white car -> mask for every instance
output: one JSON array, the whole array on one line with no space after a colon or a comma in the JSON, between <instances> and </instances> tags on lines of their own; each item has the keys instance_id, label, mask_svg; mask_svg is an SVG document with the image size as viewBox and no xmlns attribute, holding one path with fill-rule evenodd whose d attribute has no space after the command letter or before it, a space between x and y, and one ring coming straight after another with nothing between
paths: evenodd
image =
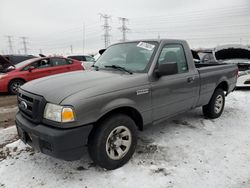
<instances>
[{"instance_id":1,"label":"white car","mask_svg":"<svg viewBox=\"0 0 250 188\"><path fill-rule=\"evenodd\" d=\"M226 45L222 46L217 46L213 52L216 59L216 61L224 63L230 63L237 64L239 69L238 77L236 87L250 87L250 48L246 46L242 45Z\"/></svg>"},{"instance_id":2,"label":"white car","mask_svg":"<svg viewBox=\"0 0 250 188\"><path fill-rule=\"evenodd\" d=\"M250 87L250 60L249 62L245 62L243 65L242 63L238 64L239 70L239 77L238 77L236 86L239 87Z\"/></svg>"},{"instance_id":3,"label":"white car","mask_svg":"<svg viewBox=\"0 0 250 188\"><path fill-rule=\"evenodd\" d=\"M66 58L74 59L80 61L81 61L83 68L86 70L90 69L95 62L95 60L92 56L84 55L71 55L73 56L69 56Z\"/></svg>"}]
</instances>

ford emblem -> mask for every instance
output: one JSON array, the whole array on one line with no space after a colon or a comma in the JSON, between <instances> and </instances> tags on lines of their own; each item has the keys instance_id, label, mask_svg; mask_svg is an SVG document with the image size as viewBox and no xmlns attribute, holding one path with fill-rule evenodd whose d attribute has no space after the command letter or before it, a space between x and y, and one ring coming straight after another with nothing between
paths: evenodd
<instances>
[{"instance_id":1,"label":"ford emblem","mask_svg":"<svg viewBox=\"0 0 250 188\"><path fill-rule=\"evenodd\" d=\"M25 101L21 101L20 106L21 109L26 110L27 108L28 107L26 102Z\"/></svg>"}]
</instances>

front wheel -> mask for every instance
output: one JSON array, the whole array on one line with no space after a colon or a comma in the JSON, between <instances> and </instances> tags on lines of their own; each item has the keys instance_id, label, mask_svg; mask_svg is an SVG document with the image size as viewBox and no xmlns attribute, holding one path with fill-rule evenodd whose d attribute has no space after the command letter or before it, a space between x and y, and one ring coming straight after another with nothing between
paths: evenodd
<instances>
[{"instance_id":1,"label":"front wheel","mask_svg":"<svg viewBox=\"0 0 250 188\"><path fill-rule=\"evenodd\" d=\"M135 150L137 143L137 128L135 122L131 118L126 115L121 114L117 114L109 117L103 121L94 128L90 134L88 144L88 148L90 156L95 163L100 166L106 169L110 170L118 168L127 163L132 156Z\"/></svg>"},{"instance_id":2,"label":"front wheel","mask_svg":"<svg viewBox=\"0 0 250 188\"><path fill-rule=\"evenodd\" d=\"M17 80L12 80L9 85L9 93L13 95L17 94L17 92L20 86L21 86L25 83L24 82L23 80L15 79Z\"/></svg>"},{"instance_id":3,"label":"front wheel","mask_svg":"<svg viewBox=\"0 0 250 188\"><path fill-rule=\"evenodd\" d=\"M217 89L216 89L212 97L207 105L203 106L203 112L204 116L208 117L209 118L214 119L220 117L224 109L225 101L225 95L223 90L219 88Z\"/></svg>"}]
</instances>

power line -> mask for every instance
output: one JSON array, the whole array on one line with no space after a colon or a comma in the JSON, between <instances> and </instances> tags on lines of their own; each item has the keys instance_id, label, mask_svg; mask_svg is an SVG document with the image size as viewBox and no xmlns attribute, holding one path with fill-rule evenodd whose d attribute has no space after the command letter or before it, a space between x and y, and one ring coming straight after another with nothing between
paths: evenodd
<instances>
[{"instance_id":1,"label":"power line","mask_svg":"<svg viewBox=\"0 0 250 188\"><path fill-rule=\"evenodd\" d=\"M8 40L9 53L12 54L13 54L14 50L13 52L13 40L12 42L13 36L7 35L9 36L6 36Z\"/></svg>"},{"instance_id":2,"label":"power line","mask_svg":"<svg viewBox=\"0 0 250 188\"><path fill-rule=\"evenodd\" d=\"M104 36L103 34L104 38L104 45L106 49L109 45L110 43L110 37L111 37L110 33L109 33L112 27L109 25L109 19L111 19L111 16L110 16L106 14L100 14L101 20L103 17L104 21L103 29L104 31Z\"/></svg>"},{"instance_id":3,"label":"power line","mask_svg":"<svg viewBox=\"0 0 250 188\"><path fill-rule=\"evenodd\" d=\"M28 38L26 37L20 37L21 41L22 39L23 46L24 54L28 54L27 41Z\"/></svg>"}]
</instances>

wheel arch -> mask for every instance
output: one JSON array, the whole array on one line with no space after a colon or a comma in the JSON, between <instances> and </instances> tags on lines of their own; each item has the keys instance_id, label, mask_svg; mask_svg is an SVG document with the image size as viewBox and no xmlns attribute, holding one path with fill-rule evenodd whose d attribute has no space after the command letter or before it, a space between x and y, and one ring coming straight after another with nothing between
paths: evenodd
<instances>
[{"instance_id":1,"label":"wheel arch","mask_svg":"<svg viewBox=\"0 0 250 188\"><path fill-rule=\"evenodd\" d=\"M8 85L15 80L22 80L25 84L27 82L24 78L18 77L16 78L14 78L10 79Z\"/></svg>"},{"instance_id":2,"label":"wheel arch","mask_svg":"<svg viewBox=\"0 0 250 188\"><path fill-rule=\"evenodd\" d=\"M224 80L225 81L221 81L217 86L215 90L219 88L223 89L227 94L229 90L229 86L228 82Z\"/></svg>"},{"instance_id":3,"label":"wheel arch","mask_svg":"<svg viewBox=\"0 0 250 188\"><path fill-rule=\"evenodd\" d=\"M137 126L140 131L144 130L143 129L143 120L142 116L138 110L130 106L124 106L122 107L118 107L111 110L102 115L96 122L96 124L97 124L105 119L110 116L116 114L124 114L128 116L133 119Z\"/></svg>"}]
</instances>

